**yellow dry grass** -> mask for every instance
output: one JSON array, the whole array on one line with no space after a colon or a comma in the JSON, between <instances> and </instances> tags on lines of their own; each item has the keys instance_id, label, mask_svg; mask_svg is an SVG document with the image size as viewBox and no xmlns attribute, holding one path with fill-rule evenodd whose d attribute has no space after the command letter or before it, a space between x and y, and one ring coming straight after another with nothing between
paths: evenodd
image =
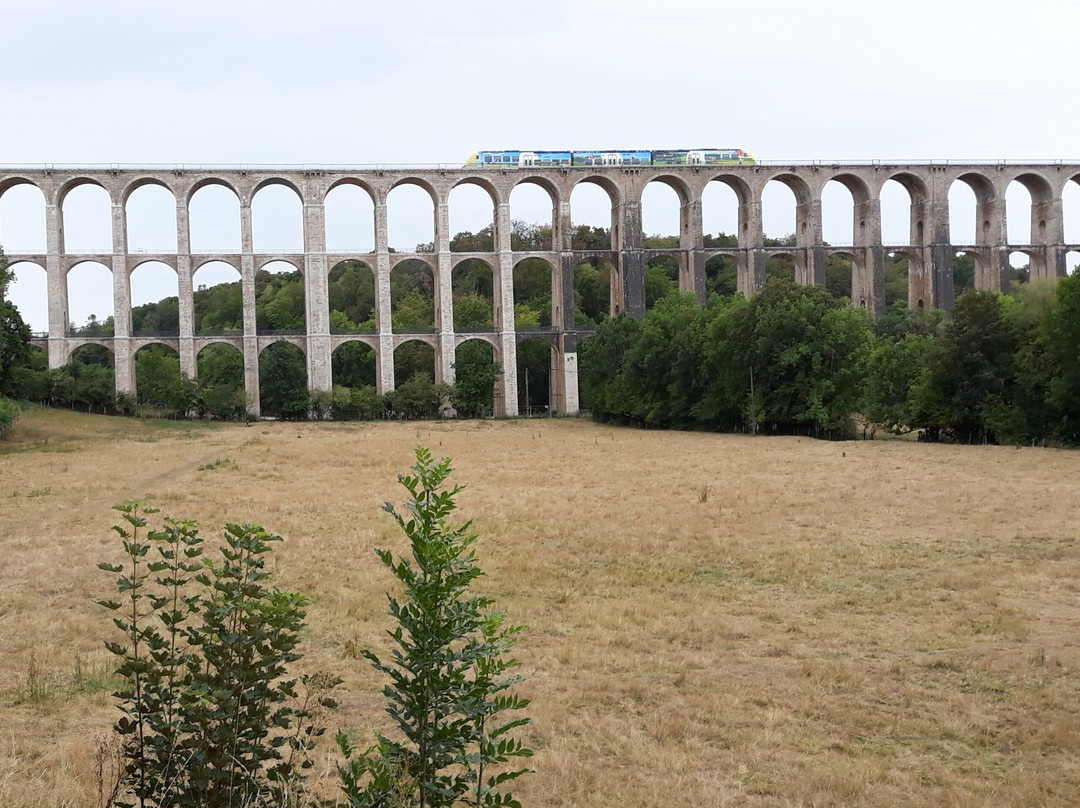
<instances>
[{"instance_id":1,"label":"yellow dry grass","mask_svg":"<svg viewBox=\"0 0 1080 808\"><path fill-rule=\"evenodd\" d=\"M1050 450L922 445L899 441L828 443L810 440L622 430L576 420L409 424L274 424L179 427L41 411L21 420L13 443L0 446L0 801L5 808L95 805L92 747L113 719L101 642L111 626L91 598L107 594L112 582L95 564L118 556L109 506L130 497L149 497L170 516L198 519L211 540L225 521L256 521L286 537L274 562L280 585L311 597L305 668L334 670L346 679L335 724L371 732L384 725L376 675L352 653L357 645L383 649L388 576L371 553L373 545L403 550L403 540L379 505L402 497L394 476L410 463L417 443L454 458L455 480L468 485L458 504L480 532L481 588L529 630L518 643L535 724L528 733L536 771L515 789L527 806L1069 806L1080 804L1080 453ZM323 794L333 796L332 753L320 756Z\"/></svg>"}]
</instances>

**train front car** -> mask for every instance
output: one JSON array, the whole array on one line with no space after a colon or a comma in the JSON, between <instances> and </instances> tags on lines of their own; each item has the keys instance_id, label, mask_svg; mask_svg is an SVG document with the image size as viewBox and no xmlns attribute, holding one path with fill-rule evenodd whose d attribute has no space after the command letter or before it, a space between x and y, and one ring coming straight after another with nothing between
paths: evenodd
<instances>
[{"instance_id":1,"label":"train front car","mask_svg":"<svg viewBox=\"0 0 1080 808\"><path fill-rule=\"evenodd\" d=\"M654 165L750 165L755 164L752 155L739 149L702 148L685 150L658 150L652 152L652 161Z\"/></svg>"}]
</instances>

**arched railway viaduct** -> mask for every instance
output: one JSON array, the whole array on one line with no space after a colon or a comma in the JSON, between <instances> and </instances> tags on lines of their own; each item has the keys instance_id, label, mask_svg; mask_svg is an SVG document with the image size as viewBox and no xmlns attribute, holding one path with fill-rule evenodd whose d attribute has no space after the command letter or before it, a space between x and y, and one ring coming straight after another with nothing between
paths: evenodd
<instances>
[{"instance_id":1,"label":"arched railway viaduct","mask_svg":"<svg viewBox=\"0 0 1080 808\"><path fill-rule=\"evenodd\" d=\"M353 339L374 347L380 392L395 388L393 350L407 339L421 339L434 347L437 381L453 382L454 348L467 338L489 342L504 371L495 394L498 414L517 415L516 344L524 338L542 338L552 346L551 407L563 413L577 412L577 346L590 333L574 326L573 270L584 258L598 255L571 249L570 195L577 185L590 182L603 188L611 199L611 246L601 257L612 267L611 309L640 316L645 312L644 267L650 259L670 254L680 266L680 287L705 300L705 261L720 254L737 262L738 290L748 295L763 287L766 258L783 254L795 264L798 283L824 283L826 256L840 253L852 261L852 303L878 313L884 306L882 266L885 255L897 253L908 259L908 306L948 309L953 303L952 258L960 250L975 257L977 289L1008 289L1010 252L1028 255L1032 280L1064 276L1066 252L1080 248L1064 241L1062 193L1069 180L1080 182L1080 164L1035 164L875 163L758 164L751 166L517 167L490 169L438 168L124 167L0 167L0 195L19 184L36 185L45 199L46 251L42 254L8 253L9 263L31 262L44 268L47 276L49 332L34 341L48 351L50 367L62 366L78 346L95 342L113 350L117 392L134 391L134 353L149 343L165 343L178 351L184 373L195 376L198 351L215 341L233 344L243 353L247 393L258 411L258 356L270 343L285 339L304 350L312 390L330 389L332 350ZM268 262L286 260L303 272L307 332L288 335L257 333L255 311L255 273ZM243 297L243 333L223 337L194 332L192 273L209 261L224 261L239 271ZM131 332L130 273L147 261L163 262L176 272L180 314L178 334L149 336ZM372 267L376 286L376 334L331 334L327 288L330 268L351 258ZM252 233L252 199L259 190L273 184L290 187L302 201L303 252L295 255L255 252ZM240 250L234 254L192 252L188 202L205 185L222 185L237 194L240 212ZM91 337L73 332L69 325L66 273L87 260L112 269L114 336ZM144 185L158 185L170 191L176 202L176 253L152 254L129 251L125 207L131 194ZM427 334L396 334L391 326L390 271L409 258L426 262L435 279L435 328ZM357 186L372 197L375 251L359 255L327 252L325 197L343 183ZM86 183L105 189L111 201L112 251L107 254L72 253L65 247L63 205L67 193ZM431 253L391 252L387 237L387 194L399 185L416 185L431 196L435 222ZM454 266L467 258L480 258L492 268L494 327L487 333L454 333L451 276ZM495 249L482 253L450 252L449 192L463 183L481 187L491 197ZM514 329L513 269L524 258L542 258L552 267L551 327L523 332ZM510 192L524 182L541 187L551 198L551 250L522 252L511 250ZM679 247L668 251L643 247L641 204L644 187L656 180L675 191L680 205ZM720 182L733 190L738 206L737 247L706 249L702 223L702 194L710 182ZM787 185L795 196L795 246L766 247L762 224L762 191L770 180ZM854 220L851 246L828 246L822 237L822 190L835 180L851 191ZM906 243L882 244L881 190L890 179L902 184L910 196L910 229ZM950 244L948 189L957 181L968 184L977 199L974 244ZM1031 244L1009 244L1006 237L1005 189L1016 180L1031 194Z\"/></svg>"}]
</instances>

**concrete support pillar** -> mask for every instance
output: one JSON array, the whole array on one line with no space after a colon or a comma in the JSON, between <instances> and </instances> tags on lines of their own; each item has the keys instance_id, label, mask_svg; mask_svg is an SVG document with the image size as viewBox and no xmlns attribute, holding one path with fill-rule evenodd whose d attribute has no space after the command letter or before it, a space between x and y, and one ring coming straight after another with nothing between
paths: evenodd
<instances>
[{"instance_id":1,"label":"concrete support pillar","mask_svg":"<svg viewBox=\"0 0 1080 808\"><path fill-rule=\"evenodd\" d=\"M178 305L179 313L179 351L181 372L189 378L193 379L197 378L197 359L194 342L193 272L191 267L189 213L186 199L178 198L176 202L177 252Z\"/></svg>"},{"instance_id":2,"label":"concrete support pillar","mask_svg":"<svg viewBox=\"0 0 1080 808\"><path fill-rule=\"evenodd\" d=\"M559 255L558 265L551 267L552 296L551 324L554 328L563 330L572 329L574 325L574 301L573 278L577 261L572 252L572 239L571 208L569 202L559 202L557 233L553 233L553 242L552 247ZM616 278L620 267L616 264L612 268L610 296L610 314L614 315L618 312L617 305Z\"/></svg>"},{"instance_id":3,"label":"concrete support pillar","mask_svg":"<svg viewBox=\"0 0 1080 808\"><path fill-rule=\"evenodd\" d=\"M258 417L261 413L259 367L259 349L255 311L255 269L253 251L252 214L249 200L242 200L240 205L241 247L240 267L243 310L243 346L245 377L245 389L248 401L249 412Z\"/></svg>"},{"instance_id":4,"label":"concrete support pillar","mask_svg":"<svg viewBox=\"0 0 1080 808\"><path fill-rule=\"evenodd\" d=\"M823 243L821 205L820 198L814 198L796 205L796 242L804 256L805 266L796 268L796 282L807 285L825 285L825 255Z\"/></svg>"},{"instance_id":5,"label":"concrete support pillar","mask_svg":"<svg viewBox=\"0 0 1080 808\"><path fill-rule=\"evenodd\" d=\"M377 377L377 388L380 395L395 389L390 287L390 257L388 243L387 209L385 197L380 197L375 203L375 220L376 264L374 268L376 292L376 320L378 335L378 347L376 353Z\"/></svg>"},{"instance_id":6,"label":"concrete support pillar","mask_svg":"<svg viewBox=\"0 0 1080 808\"><path fill-rule=\"evenodd\" d=\"M884 313L885 303L883 270L884 254L882 247L880 201L876 198L871 198L854 205L854 225L855 243L858 252L862 254L861 266L857 266L853 261L852 294L852 304L864 308L876 314Z\"/></svg>"},{"instance_id":7,"label":"concrete support pillar","mask_svg":"<svg viewBox=\"0 0 1080 808\"><path fill-rule=\"evenodd\" d=\"M575 345L575 350L556 350L553 354L552 385L554 390L556 386L561 397L555 403L557 412L569 415L577 414L580 410L578 391L578 356Z\"/></svg>"},{"instance_id":8,"label":"concrete support pillar","mask_svg":"<svg viewBox=\"0 0 1080 808\"><path fill-rule=\"evenodd\" d=\"M47 298L49 325L48 360L50 368L59 368L66 362L66 346L65 342L69 322L66 273L61 270L61 256L63 249L62 212L58 206L50 203L46 205L46 254Z\"/></svg>"},{"instance_id":9,"label":"concrete support pillar","mask_svg":"<svg viewBox=\"0 0 1080 808\"><path fill-rule=\"evenodd\" d=\"M693 200L682 206L680 213L680 247L683 251L684 259L683 263L684 271L680 278L680 289L684 291L692 291L700 304L704 305L706 298L706 282L702 204L700 198Z\"/></svg>"},{"instance_id":10,"label":"concrete support pillar","mask_svg":"<svg viewBox=\"0 0 1080 808\"><path fill-rule=\"evenodd\" d=\"M739 264L737 278L737 290L748 298L763 288L765 281L765 254L762 248L764 239L761 201L758 196L739 206L739 221L738 244L744 252Z\"/></svg>"},{"instance_id":11,"label":"concrete support pillar","mask_svg":"<svg viewBox=\"0 0 1080 808\"><path fill-rule=\"evenodd\" d=\"M642 318L645 312L643 239L640 200L626 201L613 209L612 236L612 249L617 252L618 272L620 283L618 289L614 290L618 293L620 310L624 311L636 318Z\"/></svg>"},{"instance_id":12,"label":"concrete support pillar","mask_svg":"<svg viewBox=\"0 0 1080 808\"><path fill-rule=\"evenodd\" d=\"M954 251L951 243L947 189L942 189L942 196L935 196L925 204L925 209L917 212L927 214L930 243L924 246L923 253L925 259L921 277L917 278L909 277L909 305L914 308L921 300L925 308L951 309L955 299L952 270ZM913 205L913 220L917 214ZM913 221L913 228L917 227L917 221ZM918 285L913 284L917 279Z\"/></svg>"},{"instance_id":13,"label":"concrete support pillar","mask_svg":"<svg viewBox=\"0 0 1080 808\"><path fill-rule=\"evenodd\" d=\"M332 380L328 301L328 272L325 242L325 212L322 202L304 201L304 262L303 271L305 294L306 342L306 354L309 389L313 391L329 391L332 387Z\"/></svg>"},{"instance_id":14,"label":"concrete support pillar","mask_svg":"<svg viewBox=\"0 0 1080 808\"><path fill-rule=\"evenodd\" d=\"M113 282L114 322L114 359L115 387L117 394L135 394L135 376L134 357L131 352L130 340L131 332L131 309L130 286L127 262L126 226L124 206L115 200L112 206L112 253L111 266Z\"/></svg>"},{"instance_id":15,"label":"concrete support pillar","mask_svg":"<svg viewBox=\"0 0 1080 808\"><path fill-rule=\"evenodd\" d=\"M976 207L976 245L984 247L985 262L976 261L975 282L975 289L1003 292L1008 290L1011 273L1007 243L1007 238L1004 194L998 194L992 199L978 201Z\"/></svg>"},{"instance_id":16,"label":"concrete support pillar","mask_svg":"<svg viewBox=\"0 0 1080 808\"><path fill-rule=\"evenodd\" d=\"M451 385L455 382L454 364L455 360L455 347L453 320L452 279L452 263L453 257L450 251L449 208L447 201L441 201L436 207L436 220L435 233L437 256L435 271L435 328L438 334L435 355L435 382Z\"/></svg>"},{"instance_id":17,"label":"concrete support pillar","mask_svg":"<svg viewBox=\"0 0 1080 808\"><path fill-rule=\"evenodd\" d=\"M1032 271L1031 280L1047 280L1062 277L1067 274L1066 261L1066 253L1063 247L1064 241L1063 206L1061 197L1053 197L1031 205L1031 243L1041 246L1044 254L1044 261L1041 267L1036 268L1034 261L1031 265Z\"/></svg>"},{"instance_id":18,"label":"concrete support pillar","mask_svg":"<svg viewBox=\"0 0 1080 808\"><path fill-rule=\"evenodd\" d=\"M518 416L518 401L516 355L516 333L514 315L513 271L514 263L511 248L511 214L509 202L503 202L498 205L495 216L496 248L498 255L498 263L493 280L494 325L498 335L497 359L503 372L496 382L494 399L496 416Z\"/></svg>"}]
</instances>

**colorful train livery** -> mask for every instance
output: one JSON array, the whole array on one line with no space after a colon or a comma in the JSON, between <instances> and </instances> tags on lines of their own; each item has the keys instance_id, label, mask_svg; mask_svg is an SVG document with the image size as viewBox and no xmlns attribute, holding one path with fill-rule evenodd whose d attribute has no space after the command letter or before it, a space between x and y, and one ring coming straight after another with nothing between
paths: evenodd
<instances>
[{"instance_id":1,"label":"colorful train livery","mask_svg":"<svg viewBox=\"0 0 1080 808\"><path fill-rule=\"evenodd\" d=\"M696 165L753 165L755 161L750 153L740 149L701 148L684 150L612 150L578 151L521 150L479 151L469 157L465 166L491 168L571 166Z\"/></svg>"}]
</instances>

